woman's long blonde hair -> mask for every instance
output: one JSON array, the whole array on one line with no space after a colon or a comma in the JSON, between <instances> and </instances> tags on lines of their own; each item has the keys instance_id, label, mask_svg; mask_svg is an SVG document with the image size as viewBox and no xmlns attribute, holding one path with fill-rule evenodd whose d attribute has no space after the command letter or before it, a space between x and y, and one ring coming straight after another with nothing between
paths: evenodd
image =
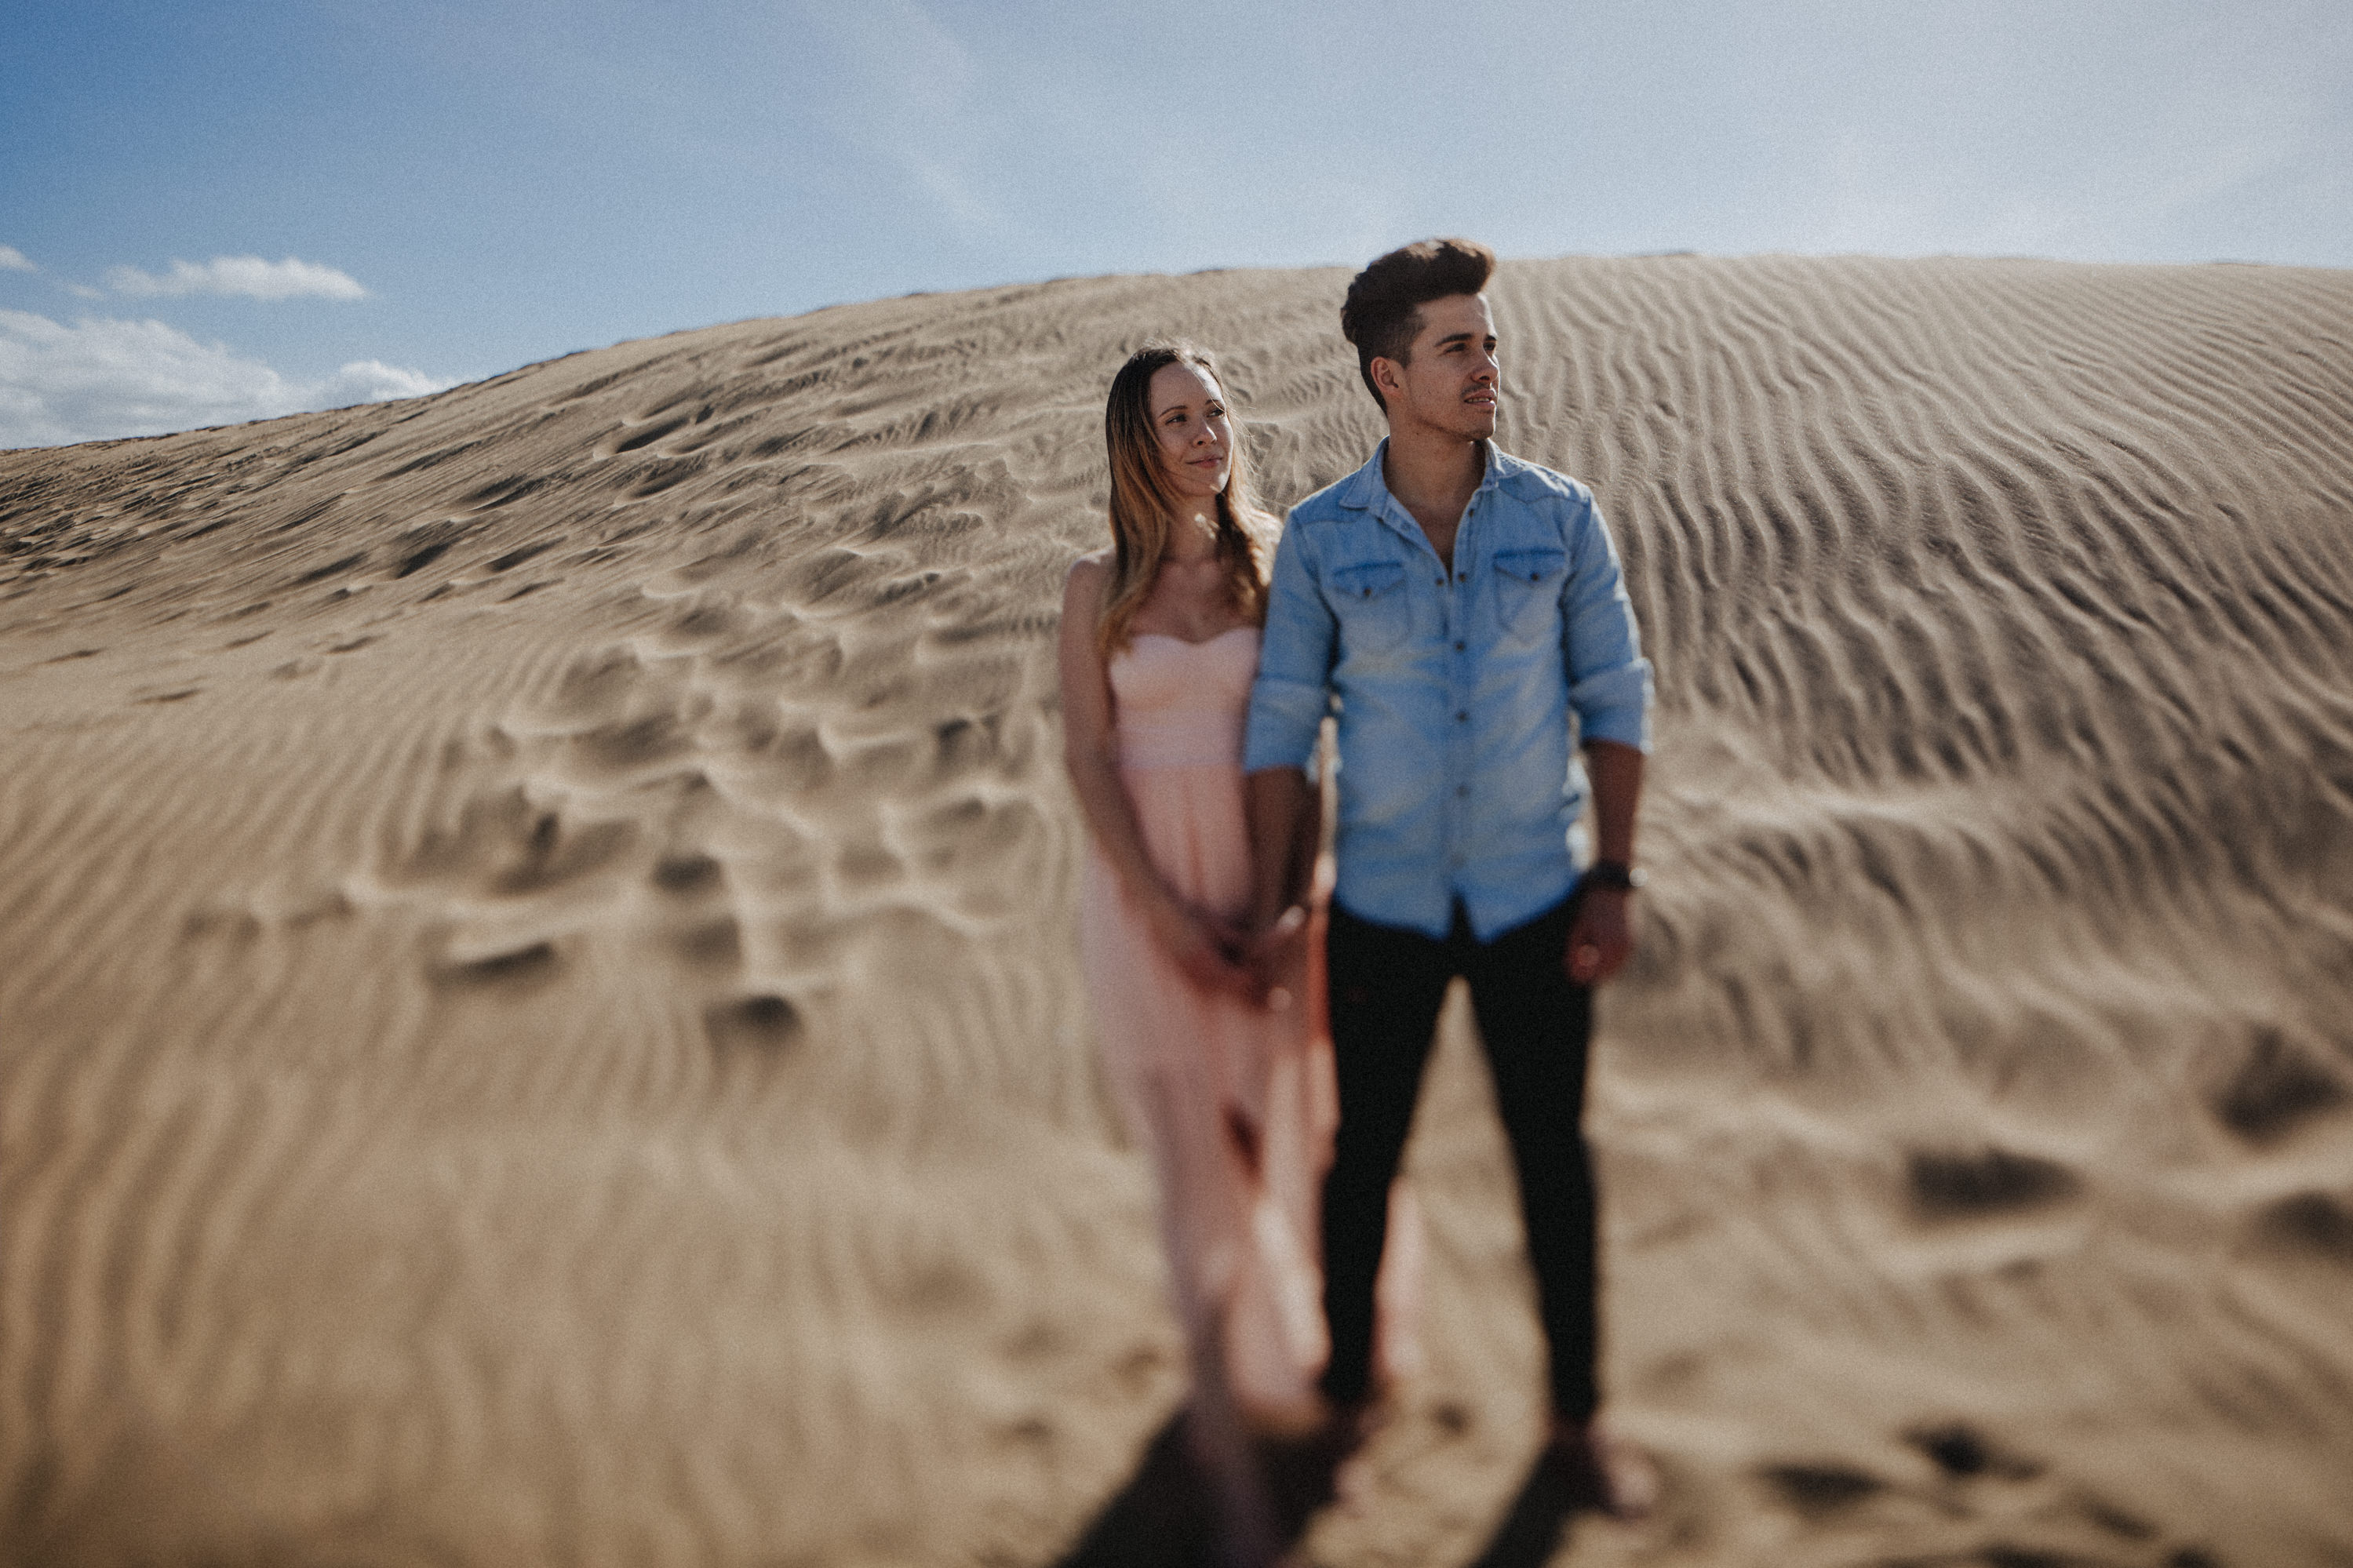
<instances>
[{"instance_id":1,"label":"woman's long blonde hair","mask_svg":"<svg viewBox=\"0 0 2353 1568\"><path fill-rule=\"evenodd\" d=\"M1224 391L1223 380L1208 353L1185 342L1150 343L1131 355L1113 378L1105 406L1105 432L1111 478L1109 513L1114 549L1112 581L1098 629L1098 646L1106 658L1129 643L1133 620L1149 594L1166 552L1172 521L1181 503L1163 478L1157 437L1152 423L1149 385L1155 373L1172 363L1187 363L1206 373ZM1276 524L1253 502L1240 423L1235 420L1229 479L1216 499L1216 548L1236 610L1250 623L1262 626Z\"/></svg>"}]
</instances>

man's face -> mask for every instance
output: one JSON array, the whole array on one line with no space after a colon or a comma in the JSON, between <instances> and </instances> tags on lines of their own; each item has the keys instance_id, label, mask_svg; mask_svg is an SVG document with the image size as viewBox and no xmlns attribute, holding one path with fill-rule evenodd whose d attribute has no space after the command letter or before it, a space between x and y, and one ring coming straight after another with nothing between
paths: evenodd
<instances>
[{"instance_id":1,"label":"man's face","mask_svg":"<svg viewBox=\"0 0 2353 1568\"><path fill-rule=\"evenodd\" d=\"M1419 306L1420 328L1412 343L1408 363L1377 358L1374 374L1381 382L1392 426L1409 422L1468 440L1490 437L1495 430L1500 393L1498 342L1484 295L1451 295Z\"/></svg>"}]
</instances>

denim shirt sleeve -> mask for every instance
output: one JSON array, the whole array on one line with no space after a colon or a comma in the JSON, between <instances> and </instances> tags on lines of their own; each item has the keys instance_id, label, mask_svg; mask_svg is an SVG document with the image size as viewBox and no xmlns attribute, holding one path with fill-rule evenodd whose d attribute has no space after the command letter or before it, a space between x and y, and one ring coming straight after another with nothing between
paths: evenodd
<instances>
[{"instance_id":1,"label":"denim shirt sleeve","mask_svg":"<svg viewBox=\"0 0 2353 1568\"><path fill-rule=\"evenodd\" d=\"M1577 510L1568 528L1570 568L1562 590L1562 625L1570 706L1578 717L1580 739L1609 741L1651 751L1651 666L1641 655L1639 635L1616 551L1597 507L1588 496Z\"/></svg>"},{"instance_id":2,"label":"denim shirt sleeve","mask_svg":"<svg viewBox=\"0 0 2353 1568\"><path fill-rule=\"evenodd\" d=\"M1315 750L1320 726L1329 706L1329 681L1337 626L1319 587L1309 532L1293 519L1280 538L1273 569L1259 668L1252 688L1246 727L1243 765L1245 773L1275 767L1306 767Z\"/></svg>"}]
</instances>

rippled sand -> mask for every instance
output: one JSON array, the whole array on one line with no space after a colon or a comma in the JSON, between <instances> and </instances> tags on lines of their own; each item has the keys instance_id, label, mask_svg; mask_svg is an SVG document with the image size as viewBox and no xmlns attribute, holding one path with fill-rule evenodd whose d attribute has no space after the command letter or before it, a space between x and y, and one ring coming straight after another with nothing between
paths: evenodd
<instances>
[{"instance_id":1,"label":"rippled sand","mask_svg":"<svg viewBox=\"0 0 2353 1568\"><path fill-rule=\"evenodd\" d=\"M1182 1391L1143 1171L1098 1093L1069 930L1079 826L1060 775L1051 637L1063 563L1101 536L1100 395L1123 352L1153 332L1187 332L1223 354L1271 496L1290 500L1356 467L1379 429L1335 324L1345 270L1098 279L882 302L621 344L423 399L171 437L0 455L0 1561L16 1564L1050 1563L1129 1480ZM1660 1452L1671 1495L1650 1527L1576 1526L1569 1563L2296 1565L2353 1559L2353 273L2267 268L1671 258L1511 264L1499 279L1511 449L1588 479L1614 522L1662 685L1640 958L1606 1000L1592 1120L1607 1182L1611 1382L1621 1425ZM1503 1154L1457 998L1410 1158L1430 1228L1428 1376L1376 1453L1370 1509L1318 1521L1308 1551L1331 1564L1469 1562L1514 1501L1535 1439L1537 1351Z\"/></svg>"}]
</instances>

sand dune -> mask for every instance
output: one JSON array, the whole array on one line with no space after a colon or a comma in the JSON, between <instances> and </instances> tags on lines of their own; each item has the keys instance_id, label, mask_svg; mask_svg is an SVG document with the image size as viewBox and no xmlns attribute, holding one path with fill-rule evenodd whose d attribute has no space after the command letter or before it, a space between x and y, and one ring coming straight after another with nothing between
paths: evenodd
<instances>
[{"instance_id":1,"label":"sand dune","mask_svg":"<svg viewBox=\"0 0 2353 1568\"><path fill-rule=\"evenodd\" d=\"M1334 323L1345 271L1095 279L881 302L618 345L422 399L143 441L0 455L0 1562L15 1563L1051 1563L1121 1488L1181 1392L1141 1162L1120 1145L1096 1085L1069 931L1079 828L1060 774L1050 640L1063 563L1101 535L1100 395L1123 351L1154 332L1190 333L1223 354L1269 494L1287 501L1355 467L1379 430ZM1658 1448L1672 1492L1651 1527L1577 1526L1559 1560L1582 1563L2282 1565L2353 1562L2353 274L2265 268L1665 258L1511 264L1494 289L1512 387L1505 446L1592 481L1615 525L1662 685L1640 958L1606 1003L1594 1121L1608 1184L1611 1376L1622 1424ZM1535 1355L1504 1161L1457 997L1410 1161L1430 1226L1428 1378L1377 1452L1371 1510L1318 1521L1309 1549L1333 1564L1468 1562L1497 1529L1535 1440Z\"/></svg>"}]
</instances>

